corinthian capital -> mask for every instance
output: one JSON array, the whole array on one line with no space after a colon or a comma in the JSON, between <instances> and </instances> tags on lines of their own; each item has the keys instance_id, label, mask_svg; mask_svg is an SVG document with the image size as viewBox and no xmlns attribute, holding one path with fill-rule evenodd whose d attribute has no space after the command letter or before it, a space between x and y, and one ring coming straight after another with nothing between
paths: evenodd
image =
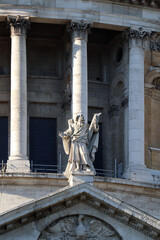
<instances>
[{"instance_id":1,"label":"corinthian capital","mask_svg":"<svg viewBox=\"0 0 160 240\"><path fill-rule=\"evenodd\" d=\"M29 17L22 17L18 15L19 16L7 16L7 21L11 29L11 36L17 35L18 36L19 36L26 33L26 31L29 27L30 26L30 22Z\"/></svg>"},{"instance_id":2,"label":"corinthian capital","mask_svg":"<svg viewBox=\"0 0 160 240\"><path fill-rule=\"evenodd\" d=\"M84 37L88 35L89 32L90 34L90 30L93 26L94 25L90 22L82 21L71 21L71 22L67 27L67 31L69 32L73 32L74 37Z\"/></svg>"},{"instance_id":3,"label":"corinthian capital","mask_svg":"<svg viewBox=\"0 0 160 240\"><path fill-rule=\"evenodd\" d=\"M143 43L145 39L149 38L150 34L149 32L145 31L141 28L138 29L134 29L130 28L129 30L124 33L124 38L129 41L129 46L130 48L134 46L136 46L143 47Z\"/></svg>"}]
</instances>

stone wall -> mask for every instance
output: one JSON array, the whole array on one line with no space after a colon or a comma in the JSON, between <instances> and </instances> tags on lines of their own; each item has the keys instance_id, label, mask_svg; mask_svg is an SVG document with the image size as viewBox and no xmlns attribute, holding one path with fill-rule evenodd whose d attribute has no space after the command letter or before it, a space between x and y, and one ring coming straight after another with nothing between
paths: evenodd
<instances>
[{"instance_id":1,"label":"stone wall","mask_svg":"<svg viewBox=\"0 0 160 240\"><path fill-rule=\"evenodd\" d=\"M160 114L159 110L160 104L160 91L158 87L158 79L160 75L158 70L159 62L158 58L159 54L154 51L152 53L146 52L145 65L146 72L145 75L145 156L147 168L148 167L152 169L159 170L160 168L159 162L160 150L159 151L160 147L159 141L160 135L159 126Z\"/></svg>"}]
</instances>

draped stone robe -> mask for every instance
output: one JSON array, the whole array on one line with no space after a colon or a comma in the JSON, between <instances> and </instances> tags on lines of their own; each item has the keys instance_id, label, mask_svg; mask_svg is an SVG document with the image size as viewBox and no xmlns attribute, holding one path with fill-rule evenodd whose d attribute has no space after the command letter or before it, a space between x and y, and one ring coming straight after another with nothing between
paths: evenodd
<instances>
[{"instance_id":1,"label":"draped stone robe","mask_svg":"<svg viewBox=\"0 0 160 240\"><path fill-rule=\"evenodd\" d=\"M64 175L68 178L71 173L73 173L76 168L76 163L78 163L81 167L81 171L92 171L95 175L95 170L93 166L93 163L95 159L95 152L97 151L98 147L99 134L98 132L99 128L98 123L97 123L95 118L93 118L92 122L89 127L89 124L85 124L82 126L78 126L77 123L73 123L72 120L68 120L69 126L69 127L63 134L65 135L62 137L64 149L66 154L69 155L68 162Z\"/></svg>"}]
</instances>

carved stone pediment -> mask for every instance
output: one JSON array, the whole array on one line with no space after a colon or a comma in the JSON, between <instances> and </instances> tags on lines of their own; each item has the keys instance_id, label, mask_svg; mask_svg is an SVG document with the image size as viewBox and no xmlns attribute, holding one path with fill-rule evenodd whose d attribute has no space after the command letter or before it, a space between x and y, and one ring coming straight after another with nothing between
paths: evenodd
<instances>
[{"instance_id":1,"label":"carved stone pediment","mask_svg":"<svg viewBox=\"0 0 160 240\"><path fill-rule=\"evenodd\" d=\"M114 240L120 240L121 238L114 228L108 224L96 218L90 216L82 215L77 215L73 216L69 216L54 222L48 226L45 230L43 230L38 240L50 239L55 240L76 240L74 239L81 240L101 240L105 239Z\"/></svg>"},{"instance_id":2,"label":"carved stone pediment","mask_svg":"<svg viewBox=\"0 0 160 240\"><path fill-rule=\"evenodd\" d=\"M38 200L29 203L0 216L0 239L5 239L6 234L12 235L12 231L19 233L18 231L26 226L35 226L38 230L38 235L36 239L68 240L73 239L78 240L89 239L98 240L119 240L123 238L123 231L120 232L116 225L118 226L123 225L122 229L137 235L138 239L147 240L155 239L155 240L159 239L160 235L159 231L160 229L160 221L144 212L118 199L107 193L105 193L97 189L93 186L89 184L84 183L71 187L65 187ZM34 230L29 227L31 236ZM94 237L97 234L101 238ZM93 229L93 220L95 224ZM110 237L106 235L110 233ZM19 238L11 238L15 240ZM61 236L58 236L59 232ZM120 236L121 233L122 238Z\"/></svg>"}]
</instances>

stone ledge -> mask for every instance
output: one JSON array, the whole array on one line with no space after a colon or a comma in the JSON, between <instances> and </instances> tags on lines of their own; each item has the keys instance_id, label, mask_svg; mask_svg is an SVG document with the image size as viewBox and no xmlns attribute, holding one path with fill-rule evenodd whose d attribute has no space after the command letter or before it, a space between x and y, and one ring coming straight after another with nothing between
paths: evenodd
<instances>
[{"instance_id":1,"label":"stone ledge","mask_svg":"<svg viewBox=\"0 0 160 240\"><path fill-rule=\"evenodd\" d=\"M36 185L38 184L49 185L47 184L53 185L58 184L57 182L65 183L64 184L66 187L68 184L67 180L62 173L36 173L30 172L32 173L0 173L0 179L4 178L3 179L3 183L4 185L7 184L11 185L16 183L18 185L30 185L35 183ZM125 179L114 178L104 177L94 176L94 185L100 186L103 182L105 184L109 183L114 184L118 184L123 186L128 185L128 187L133 186L138 187L151 188L156 189L160 189L160 183L154 182L156 183L149 183L137 182ZM26 181L27 178L27 183ZM38 183L37 181L38 179Z\"/></svg>"}]
</instances>

